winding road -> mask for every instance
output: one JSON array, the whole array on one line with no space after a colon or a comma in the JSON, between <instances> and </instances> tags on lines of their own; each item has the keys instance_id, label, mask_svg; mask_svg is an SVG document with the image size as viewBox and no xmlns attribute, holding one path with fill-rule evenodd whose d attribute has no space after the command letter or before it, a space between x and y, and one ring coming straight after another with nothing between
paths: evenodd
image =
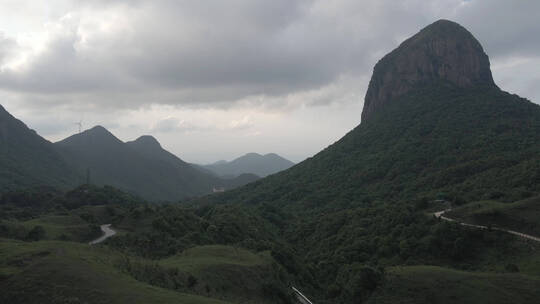
<instances>
[{"instance_id":1,"label":"winding road","mask_svg":"<svg viewBox=\"0 0 540 304\"><path fill-rule=\"evenodd\" d=\"M116 231L110 228L111 224L105 224L100 226L101 229L104 234L100 237L90 242L89 241L89 245L94 245L100 243L104 241L108 238L116 234Z\"/></svg>"},{"instance_id":2,"label":"winding road","mask_svg":"<svg viewBox=\"0 0 540 304\"><path fill-rule=\"evenodd\" d=\"M470 224L462 222L459 222L453 219L444 216L444 213L453 209L447 209L442 211L436 212L435 211L434 216L443 220L451 222L456 222L463 226L471 227L481 229L488 229L488 227L486 226ZM511 230L503 229L504 228L491 227L490 229L494 230L501 231L515 235L524 238L538 242L540 242L540 237L538 237L519 232Z\"/></svg>"},{"instance_id":3,"label":"winding road","mask_svg":"<svg viewBox=\"0 0 540 304\"><path fill-rule=\"evenodd\" d=\"M298 301L303 304L313 304L308 298L301 293L298 289L293 286L292 285L292 289L296 295Z\"/></svg>"}]
</instances>

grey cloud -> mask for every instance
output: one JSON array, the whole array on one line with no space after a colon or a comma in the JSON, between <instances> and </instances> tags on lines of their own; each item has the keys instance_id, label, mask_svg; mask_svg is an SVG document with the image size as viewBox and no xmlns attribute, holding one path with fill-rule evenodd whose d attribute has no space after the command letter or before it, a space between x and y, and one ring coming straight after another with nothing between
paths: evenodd
<instances>
[{"instance_id":1,"label":"grey cloud","mask_svg":"<svg viewBox=\"0 0 540 304\"><path fill-rule=\"evenodd\" d=\"M124 90L169 90L178 94L177 100L159 102L183 104L188 103L229 101L255 94L276 96L315 88L333 82L341 73L355 71L359 67L367 67L368 47L371 43L363 43L362 39L373 37L371 33L359 27L340 25L335 16L323 14L324 4L308 1L263 1L201 2L168 1L138 4L137 9L129 11L132 23L130 30L119 32L104 44L105 49L100 51L77 48L82 38L76 24L70 32L51 41L45 52L31 62L29 67L22 71L7 71L0 74L0 84L4 89L51 94L101 92ZM348 22L356 18L352 16L343 16ZM134 97L133 106L139 105Z\"/></svg>"},{"instance_id":2,"label":"grey cloud","mask_svg":"<svg viewBox=\"0 0 540 304\"><path fill-rule=\"evenodd\" d=\"M47 136L54 135L68 131L70 131L74 133L78 131L78 127L75 122L76 121L70 122L63 122L51 120L37 119L39 120L32 120L28 122L30 127L36 130L39 130L39 134L43 136Z\"/></svg>"},{"instance_id":3,"label":"grey cloud","mask_svg":"<svg viewBox=\"0 0 540 304\"><path fill-rule=\"evenodd\" d=\"M17 51L18 47L18 46L15 40L7 37L6 38L4 33L0 32L0 67Z\"/></svg>"},{"instance_id":4,"label":"grey cloud","mask_svg":"<svg viewBox=\"0 0 540 304\"><path fill-rule=\"evenodd\" d=\"M208 131L213 130L214 128L206 126L199 125L172 117L158 121L150 130L151 132L162 133L188 133Z\"/></svg>"},{"instance_id":5,"label":"grey cloud","mask_svg":"<svg viewBox=\"0 0 540 304\"><path fill-rule=\"evenodd\" d=\"M155 124L151 129L151 131L161 133L177 132L178 130L179 124L179 120L178 120L174 118L168 118L160 121Z\"/></svg>"},{"instance_id":6,"label":"grey cloud","mask_svg":"<svg viewBox=\"0 0 540 304\"><path fill-rule=\"evenodd\" d=\"M540 1L515 1L495 0L487 1L471 0L457 10L455 18L474 33L484 46L488 53L492 57L505 57L514 55L521 56L535 56L539 54L540 50L540 40L538 36L540 32Z\"/></svg>"},{"instance_id":7,"label":"grey cloud","mask_svg":"<svg viewBox=\"0 0 540 304\"><path fill-rule=\"evenodd\" d=\"M82 7L85 13L111 9L122 15L126 22L106 33L92 27L89 39L83 35L88 26L77 15L71 20L59 22L64 31L55 34L44 51L29 62L27 67L21 70L3 70L0 74L0 88L25 94L32 93L28 100L42 100L44 104L78 103L121 108L136 108L149 103L222 107L231 106L241 99L256 95L270 96L274 107L277 98L313 90L336 84L343 75L368 80L372 67L381 56L395 47L401 40L439 18L450 18L461 22L485 43L488 53L494 57L537 54L540 49L540 41L534 38L540 30L540 3L525 1L517 3L509 1L470 1L444 0L428 3L418 0L402 1L357 1L349 0L321 1L293 1L287 0L265 1L244 0L218 1L142 1L74 1L71 9L76 10ZM334 102L334 96L348 88L339 88L340 92L329 93L305 104L318 105ZM3 44L0 42L0 59L3 58Z\"/></svg>"},{"instance_id":8,"label":"grey cloud","mask_svg":"<svg viewBox=\"0 0 540 304\"><path fill-rule=\"evenodd\" d=\"M169 117L156 122L150 129L151 132L162 133L195 133L204 132L227 131L241 131L251 129L255 126L255 123L251 120L249 116L245 116L239 119L234 119L226 123L203 124L195 121L186 120L175 117Z\"/></svg>"}]
</instances>

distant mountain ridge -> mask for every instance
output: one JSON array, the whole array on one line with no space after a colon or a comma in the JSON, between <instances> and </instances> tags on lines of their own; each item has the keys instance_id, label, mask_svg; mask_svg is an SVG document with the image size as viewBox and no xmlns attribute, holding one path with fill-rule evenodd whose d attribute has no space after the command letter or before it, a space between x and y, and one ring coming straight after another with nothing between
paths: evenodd
<instances>
[{"instance_id":1,"label":"distant mountain ridge","mask_svg":"<svg viewBox=\"0 0 540 304\"><path fill-rule=\"evenodd\" d=\"M47 185L67 189L85 183L89 177L90 183L101 185L110 185L138 195L149 200L163 200L174 201L185 198L211 193L215 188L230 189L258 179L258 176L248 174L229 179L221 178L208 172L204 172L185 162L171 153L163 149L157 140L150 136L142 136L133 141L125 143L101 126L97 126L85 131L71 136L54 144L46 140L11 115L0 106L0 192L36 186Z\"/></svg>"},{"instance_id":2,"label":"distant mountain ridge","mask_svg":"<svg viewBox=\"0 0 540 304\"><path fill-rule=\"evenodd\" d=\"M292 167L294 163L274 153L270 153L263 155L256 153L248 153L229 162L221 160L212 164L201 166L220 176L236 177L241 174L248 173L263 177L273 174Z\"/></svg>"},{"instance_id":3,"label":"distant mountain ridge","mask_svg":"<svg viewBox=\"0 0 540 304\"><path fill-rule=\"evenodd\" d=\"M73 135L55 144L72 166L76 167L82 172L89 170L92 183L101 184L109 184L140 195L150 200L177 200L183 198L198 196L212 192L215 187L229 189L256 179L256 177L247 178L244 176L241 180L231 179L222 179L213 175L202 172L161 147L159 143L153 136L144 135L133 141L124 143L100 125L79 134Z\"/></svg>"}]
</instances>

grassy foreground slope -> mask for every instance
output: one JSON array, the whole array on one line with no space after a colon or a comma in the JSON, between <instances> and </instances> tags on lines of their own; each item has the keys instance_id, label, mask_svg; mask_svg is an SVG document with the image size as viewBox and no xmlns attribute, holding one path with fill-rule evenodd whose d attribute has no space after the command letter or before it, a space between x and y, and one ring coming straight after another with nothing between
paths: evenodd
<instances>
[{"instance_id":1,"label":"grassy foreground slope","mask_svg":"<svg viewBox=\"0 0 540 304\"><path fill-rule=\"evenodd\" d=\"M138 281L114 267L115 260L120 257L118 253L99 247L90 247L85 244L55 241L25 242L4 239L0 239L0 284L2 291L2 298L1 303L172 303L216 304L225 302L199 296L185 294L149 285Z\"/></svg>"},{"instance_id":2,"label":"grassy foreground slope","mask_svg":"<svg viewBox=\"0 0 540 304\"><path fill-rule=\"evenodd\" d=\"M213 245L193 247L173 256L158 261L159 265L166 268L175 268L190 275L197 280L197 284L192 289L197 293L217 297L236 303L270 303L287 302L283 295L281 297L275 291L284 288L274 283L286 279L278 276L286 276L286 273L273 270L277 265L268 252L255 253L235 246Z\"/></svg>"},{"instance_id":3,"label":"grassy foreground slope","mask_svg":"<svg viewBox=\"0 0 540 304\"><path fill-rule=\"evenodd\" d=\"M402 267L396 267L388 270L386 284L372 295L368 303L402 303L406 304L423 303L435 303L439 304L452 303L490 303L495 304L502 303L535 303L540 297L540 278L519 274L503 274L467 272L432 266L406 266Z\"/></svg>"},{"instance_id":4,"label":"grassy foreground slope","mask_svg":"<svg viewBox=\"0 0 540 304\"><path fill-rule=\"evenodd\" d=\"M63 215L48 215L26 221L20 223L30 231L33 227L39 226L43 227L45 233L44 235L46 239L57 240L63 239L64 240L71 240L85 242L100 236L102 232L98 228L97 226L90 225L80 217L69 214Z\"/></svg>"},{"instance_id":5,"label":"grassy foreground slope","mask_svg":"<svg viewBox=\"0 0 540 304\"><path fill-rule=\"evenodd\" d=\"M205 246L201 246L193 247L173 256L167 258L160 261L160 264L167 266L173 266L185 271L200 272L212 266L224 264L246 266L253 266L267 264L271 261L267 257L253 253L245 249L221 245L207 245Z\"/></svg>"}]
</instances>

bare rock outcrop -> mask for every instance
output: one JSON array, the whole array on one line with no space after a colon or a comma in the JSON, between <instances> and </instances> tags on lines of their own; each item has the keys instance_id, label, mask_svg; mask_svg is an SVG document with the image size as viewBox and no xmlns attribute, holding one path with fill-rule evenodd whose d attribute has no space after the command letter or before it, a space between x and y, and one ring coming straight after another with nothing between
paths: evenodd
<instances>
[{"instance_id":1,"label":"bare rock outcrop","mask_svg":"<svg viewBox=\"0 0 540 304\"><path fill-rule=\"evenodd\" d=\"M368 120L375 111L415 88L443 81L447 81L459 87L469 87L479 85L495 85L491 73L489 59L479 42L475 39L473 35L460 25L454 22L446 20L439 20L423 29L418 33L405 41L397 48L380 60L375 66L365 99L362 115L362 121Z\"/></svg>"}]
</instances>

